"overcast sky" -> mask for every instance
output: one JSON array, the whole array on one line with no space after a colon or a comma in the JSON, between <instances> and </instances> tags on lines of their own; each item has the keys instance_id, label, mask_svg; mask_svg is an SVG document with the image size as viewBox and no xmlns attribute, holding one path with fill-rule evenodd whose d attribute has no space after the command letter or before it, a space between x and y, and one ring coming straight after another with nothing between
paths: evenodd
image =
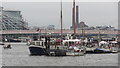
<instances>
[{"instance_id":1,"label":"overcast sky","mask_svg":"<svg viewBox=\"0 0 120 68\"><path fill-rule=\"evenodd\" d=\"M11 10L19 10L21 11L24 18L29 24L29 26L40 26L38 27L50 25L55 25L56 28L60 28L60 3L58 2L4 2L3 4L2 2L2 7L3 5L4 9ZM84 21L87 25L91 26L102 25L111 25L117 28L118 24L118 3L116 2L78 2L75 4L79 5L79 21ZM72 2L63 2L63 28L67 28L68 30L72 24Z\"/></svg>"}]
</instances>

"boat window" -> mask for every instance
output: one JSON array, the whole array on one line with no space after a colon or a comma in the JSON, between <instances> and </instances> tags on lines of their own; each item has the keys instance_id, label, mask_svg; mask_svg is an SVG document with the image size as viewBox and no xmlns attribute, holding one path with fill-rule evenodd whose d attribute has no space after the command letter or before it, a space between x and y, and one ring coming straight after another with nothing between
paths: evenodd
<instances>
[{"instance_id":1,"label":"boat window","mask_svg":"<svg viewBox=\"0 0 120 68\"><path fill-rule=\"evenodd\" d=\"M35 45L35 42L31 42L31 45Z\"/></svg>"},{"instance_id":2,"label":"boat window","mask_svg":"<svg viewBox=\"0 0 120 68\"><path fill-rule=\"evenodd\" d=\"M60 42L56 42L56 45L60 45L61 43Z\"/></svg>"},{"instance_id":3,"label":"boat window","mask_svg":"<svg viewBox=\"0 0 120 68\"><path fill-rule=\"evenodd\" d=\"M65 42L64 46L68 46L68 42Z\"/></svg>"},{"instance_id":4,"label":"boat window","mask_svg":"<svg viewBox=\"0 0 120 68\"><path fill-rule=\"evenodd\" d=\"M42 42L42 47L44 44L44 42Z\"/></svg>"},{"instance_id":5,"label":"boat window","mask_svg":"<svg viewBox=\"0 0 120 68\"><path fill-rule=\"evenodd\" d=\"M50 42L50 45L55 45L54 42Z\"/></svg>"},{"instance_id":6,"label":"boat window","mask_svg":"<svg viewBox=\"0 0 120 68\"><path fill-rule=\"evenodd\" d=\"M74 42L69 42L70 47L72 45L74 45Z\"/></svg>"},{"instance_id":7,"label":"boat window","mask_svg":"<svg viewBox=\"0 0 120 68\"><path fill-rule=\"evenodd\" d=\"M40 42L36 42L36 45L39 46L40 46Z\"/></svg>"},{"instance_id":8,"label":"boat window","mask_svg":"<svg viewBox=\"0 0 120 68\"><path fill-rule=\"evenodd\" d=\"M112 47L117 47L117 45L116 44L112 44Z\"/></svg>"}]
</instances>

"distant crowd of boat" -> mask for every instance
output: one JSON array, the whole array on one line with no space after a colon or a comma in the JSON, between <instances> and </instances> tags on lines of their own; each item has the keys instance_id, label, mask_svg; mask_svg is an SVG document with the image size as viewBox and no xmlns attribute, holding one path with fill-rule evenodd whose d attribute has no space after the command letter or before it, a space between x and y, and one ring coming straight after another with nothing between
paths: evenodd
<instances>
[{"instance_id":1,"label":"distant crowd of boat","mask_svg":"<svg viewBox=\"0 0 120 68\"><path fill-rule=\"evenodd\" d=\"M117 53L119 50L119 43L115 40L110 40L112 41L108 40L105 41L101 40L93 40L92 38L90 39L86 38L76 39L68 38L70 39L64 39L64 40L60 38L56 38L58 39L54 38L47 37L34 41L28 41L27 45L29 45L30 56L31 55L41 55L56 56L76 56L83 55L89 52L96 53Z\"/></svg>"},{"instance_id":2,"label":"distant crowd of boat","mask_svg":"<svg viewBox=\"0 0 120 68\"><path fill-rule=\"evenodd\" d=\"M63 39L64 38L52 38L49 36L45 36L47 37L36 39L38 40L28 39L27 42L28 48L31 56L32 55L39 55L54 56L76 56L85 55L87 53L115 53L119 52L120 44L116 39L110 40L112 39L103 39L105 40L99 39L87 38L83 38L83 37L79 39L75 38L77 39L72 38L74 37L68 36ZM3 48L6 49L12 49L12 46L8 40L8 42L9 44L0 43L0 45L3 45ZM16 42L15 40L14 42Z\"/></svg>"}]
</instances>

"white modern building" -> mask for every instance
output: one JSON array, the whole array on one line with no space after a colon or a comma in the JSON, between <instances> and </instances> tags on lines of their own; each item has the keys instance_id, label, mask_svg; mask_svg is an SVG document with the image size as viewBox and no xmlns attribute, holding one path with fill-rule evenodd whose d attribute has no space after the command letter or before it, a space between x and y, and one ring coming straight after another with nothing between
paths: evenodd
<instances>
[{"instance_id":1,"label":"white modern building","mask_svg":"<svg viewBox=\"0 0 120 68\"><path fill-rule=\"evenodd\" d=\"M4 30L27 30L28 28L28 23L25 21L24 20L22 16L21 11L11 10L4 10L2 7L1 11L1 15L2 19L1 23L2 27L1 25L3 31Z\"/></svg>"}]
</instances>

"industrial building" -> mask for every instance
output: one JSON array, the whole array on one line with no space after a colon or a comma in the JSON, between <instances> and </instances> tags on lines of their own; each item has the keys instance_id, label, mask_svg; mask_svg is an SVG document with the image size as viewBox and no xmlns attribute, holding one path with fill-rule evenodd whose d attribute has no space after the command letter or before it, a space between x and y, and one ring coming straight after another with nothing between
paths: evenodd
<instances>
[{"instance_id":1,"label":"industrial building","mask_svg":"<svg viewBox=\"0 0 120 68\"><path fill-rule=\"evenodd\" d=\"M76 5L76 8L77 9L73 8L72 9L72 27L71 25L70 29L74 29L74 26L75 25L77 26L75 28L78 29L82 29L84 27L85 28L89 26L84 23L86 22L81 21L80 23L79 20L79 7L80 6ZM74 12L74 9L76 10L76 12ZM75 21L75 24L74 23Z\"/></svg>"},{"instance_id":2,"label":"industrial building","mask_svg":"<svg viewBox=\"0 0 120 68\"><path fill-rule=\"evenodd\" d=\"M76 28L78 28L79 22L79 6L77 5L76 7L76 12L74 12L74 10L75 8L72 8L72 27L71 25L70 29L74 29L74 21L76 24ZM74 14L75 14L75 15L74 16ZM76 19L75 20L75 18L76 18Z\"/></svg>"},{"instance_id":3,"label":"industrial building","mask_svg":"<svg viewBox=\"0 0 120 68\"><path fill-rule=\"evenodd\" d=\"M70 28L70 29L74 30L72 29L79 29L79 30L83 29L88 30L118 30L114 28L116 27L110 26L112 25L107 26L103 25L102 27L101 25L99 26L94 27L92 26L93 27L88 26L85 22L81 21L79 21L79 15L80 11L79 10L79 6L77 5L76 4L74 8L74 2L73 2L72 15L72 24ZM119 25L119 24L118 23L118 25ZM119 27L119 29L120 29L120 28Z\"/></svg>"},{"instance_id":4,"label":"industrial building","mask_svg":"<svg viewBox=\"0 0 120 68\"><path fill-rule=\"evenodd\" d=\"M54 30L55 29L55 25L48 25L47 28L49 30Z\"/></svg>"},{"instance_id":5,"label":"industrial building","mask_svg":"<svg viewBox=\"0 0 120 68\"><path fill-rule=\"evenodd\" d=\"M1 15L2 19L1 23L2 27L1 25L3 31L4 30L27 30L28 28L28 23L24 20L22 16L21 11L11 10L4 10L2 6L1 9Z\"/></svg>"}]
</instances>

